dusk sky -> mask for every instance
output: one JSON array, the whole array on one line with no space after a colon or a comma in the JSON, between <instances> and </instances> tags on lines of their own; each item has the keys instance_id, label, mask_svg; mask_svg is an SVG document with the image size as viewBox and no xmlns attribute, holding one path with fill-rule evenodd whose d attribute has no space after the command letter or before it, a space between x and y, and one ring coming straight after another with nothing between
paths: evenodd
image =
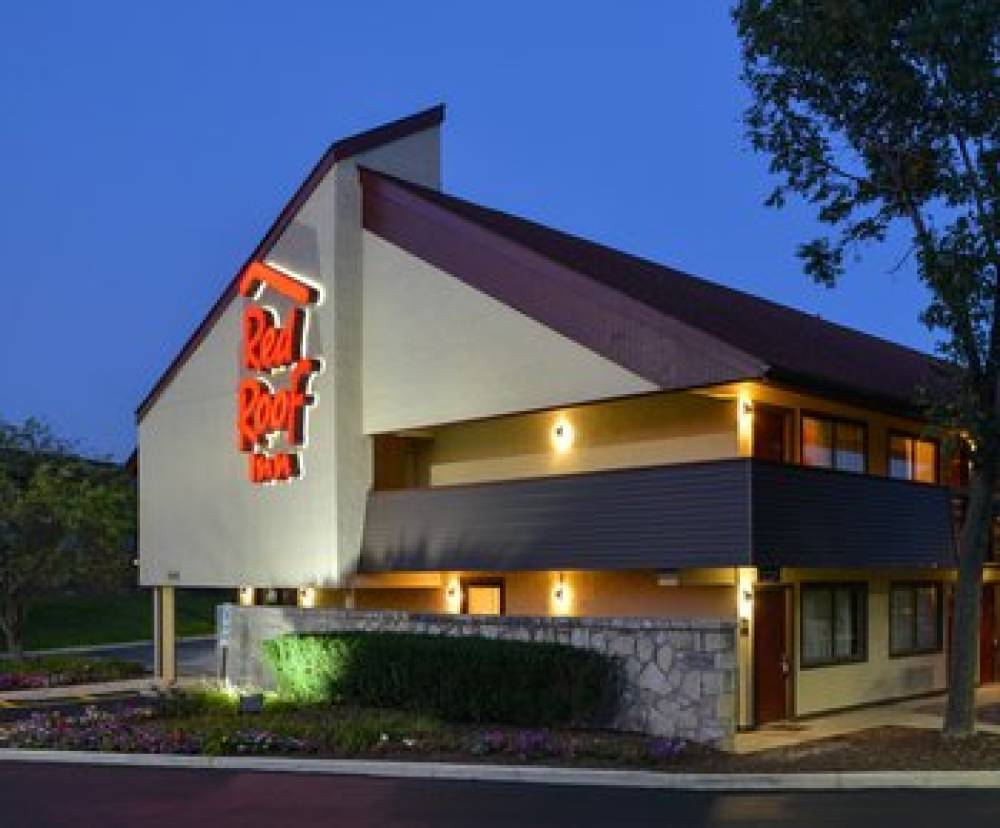
<instances>
[{"instance_id":1,"label":"dusk sky","mask_svg":"<svg viewBox=\"0 0 1000 828\"><path fill-rule=\"evenodd\" d=\"M807 208L796 204L780 212L762 206L770 184L765 160L748 149L739 120L748 95L739 80L739 51L726 2L609 4L580 2L426 3L242 2L226 3L22 2L6 6L0 23L0 236L7 289L0 359L0 419L43 418L86 450L123 459L135 445L134 411L332 139L444 102L444 187L451 193L534 219L909 345L929 349L933 342L916 318L926 299L909 265L893 270L904 251L901 243L868 250L834 291L815 286L802 275L794 247L818 231Z\"/></svg>"}]
</instances>

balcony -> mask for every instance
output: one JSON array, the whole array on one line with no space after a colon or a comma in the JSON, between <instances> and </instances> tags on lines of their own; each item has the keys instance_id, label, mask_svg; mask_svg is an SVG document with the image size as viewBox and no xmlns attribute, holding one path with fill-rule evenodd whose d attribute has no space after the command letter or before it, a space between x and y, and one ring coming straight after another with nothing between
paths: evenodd
<instances>
[{"instance_id":1,"label":"balcony","mask_svg":"<svg viewBox=\"0 0 1000 828\"><path fill-rule=\"evenodd\" d=\"M443 570L448 569L505 571L552 569L670 569L711 566L814 567L950 567L955 565L950 492L944 487L741 458L469 485L373 492L368 500L360 566L362 572Z\"/></svg>"}]
</instances>

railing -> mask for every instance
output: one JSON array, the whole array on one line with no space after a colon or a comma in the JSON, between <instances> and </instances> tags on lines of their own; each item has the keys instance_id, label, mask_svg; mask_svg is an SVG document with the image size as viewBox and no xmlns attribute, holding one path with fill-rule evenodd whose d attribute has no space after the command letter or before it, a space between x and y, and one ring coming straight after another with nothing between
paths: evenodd
<instances>
[{"instance_id":1,"label":"railing","mask_svg":"<svg viewBox=\"0 0 1000 828\"><path fill-rule=\"evenodd\" d=\"M361 571L421 570L646 569L742 565L837 567L907 566L911 567L952 566L954 558L949 492L943 487L740 458L467 485L375 492L369 496L361 561Z\"/></svg>"}]
</instances>

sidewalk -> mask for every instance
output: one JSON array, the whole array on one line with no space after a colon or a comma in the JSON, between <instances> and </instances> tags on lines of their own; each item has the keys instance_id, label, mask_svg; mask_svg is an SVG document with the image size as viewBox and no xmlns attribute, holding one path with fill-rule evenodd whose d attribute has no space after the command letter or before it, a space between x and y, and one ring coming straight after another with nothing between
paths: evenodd
<instances>
[{"instance_id":1,"label":"sidewalk","mask_svg":"<svg viewBox=\"0 0 1000 828\"><path fill-rule=\"evenodd\" d=\"M822 739L839 736L867 729L891 726L901 726L933 730L941 730L945 699L943 695L867 707L862 709L767 725L757 730L737 734L734 747L735 753L746 754L774 748L796 746ZM988 705L1000 704L1000 685L996 684L977 689L976 703L978 708ZM980 722L976 724L978 732L1000 734L1000 725Z\"/></svg>"}]
</instances>

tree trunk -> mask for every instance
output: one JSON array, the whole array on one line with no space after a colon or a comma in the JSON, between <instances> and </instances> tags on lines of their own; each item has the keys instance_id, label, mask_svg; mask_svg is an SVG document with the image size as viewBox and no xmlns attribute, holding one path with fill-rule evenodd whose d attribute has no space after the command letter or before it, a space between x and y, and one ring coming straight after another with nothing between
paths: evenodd
<instances>
[{"instance_id":1,"label":"tree trunk","mask_svg":"<svg viewBox=\"0 0 1000 828\"><path fill-rule=\"evenodd\" d=\"M3 634L7 652L16 657L22 657L24 652L23 645L23 636L25 616L25 609L21 602L13 599L9 599L4 602L3 610L0 614L0 630Z\"/></svg>"},{"instance_id":2,"label":"tree trunk","mask_svg":"<svg viewBox=\"0 0 1000 828\"><path fill-rule=\"evenodd\" d=\"M944 722L944 734L953 737L972 736L975 730L974 706L979 643L983 566L989 544L989 534L991 529L993 491L996 474L991 464L986 468L973 469L970 481L968 505L959 538L959 557L958 580L954 604L954 619L950 655L948 702Z\"/></svg>"}]
</instances>

